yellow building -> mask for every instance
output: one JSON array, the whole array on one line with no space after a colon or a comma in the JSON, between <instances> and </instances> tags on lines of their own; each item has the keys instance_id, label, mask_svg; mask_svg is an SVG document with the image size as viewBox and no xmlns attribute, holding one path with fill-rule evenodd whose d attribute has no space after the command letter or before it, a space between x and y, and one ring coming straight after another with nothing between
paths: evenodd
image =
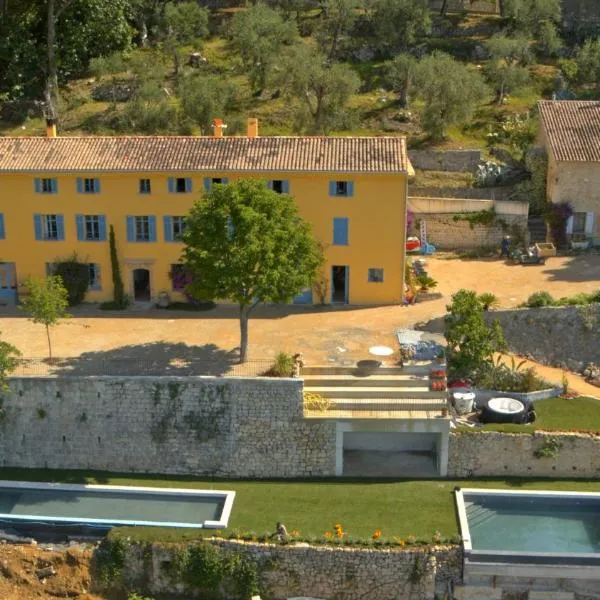
<instances>
[{"instance_id":1,"label":"yellow building","mask_svg":"<svg viewBox=\"0 0 600 600\"><path fill-rule=\"evenodd\" d=\"M90 264L90 287L85 301L107 301L113 294L108 237L109 225L114 227L117 251L126 292L136 301L154 301L163 290L173 299L181 299L171 274L180 261L182 244L179 239L189 209L211 185L246 178L261 178L274 190L294 196L302 216L311 223L316 236L325 246L328 297L335 303L364 304L399 303L403 300L407 179L410 169L404 137L258 137L256 120L249 120L248 137L73 137L43 137L0 138L0 302L14 302L20 285L30 276L43 277L55 260L77 253L79 260ZM309 289L295 300L300 303L318 302Z\"/></svg>"}]
</instances>

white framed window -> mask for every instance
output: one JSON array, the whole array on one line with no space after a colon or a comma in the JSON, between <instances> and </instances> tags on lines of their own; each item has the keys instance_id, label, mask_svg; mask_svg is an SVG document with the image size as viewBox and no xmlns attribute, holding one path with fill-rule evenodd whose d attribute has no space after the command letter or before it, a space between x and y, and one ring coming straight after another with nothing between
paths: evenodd
<instances>
[{"instance_id":1,"label":"white framed window","mask_svg":"<svg viewBox=\"0 0 600 600\"><path fill-rule=\"evenodd\" d=\"M59 240L58 223L57 215L53 214L44 215L44 217L42 220L43 234L43 238L47 240Z\"/></svg>"},{"instance_id":2,"label":"white framed window","mask_svg":"<svg viewBox=\"0 0 600 600\"><path fill-rule=\"evenodd\" d=\"M100 219L98 215L86 215L84 224L85 226L84 234L86 240L96 241L100 241Z\"/></svg>"},{"instance_id":3,"label":"white framed window","mask_svg":"<svg viewBox=\"0 0 600 600\"><path fill-rule=\"evenodd\" d=\"M587 212L574 212L572 219L572 233L585 233L586 227L586 218Z\"/></svg>"},{"instance_id":4,"label":"white framed window","mask_svg":"<svg viewBox=\"0 0 600 600\"><path fill-rule=\"evenodd\" d=\"M182 238L185 231L185 216L172 216L172 237L174 241L180 241Z\"/></svg>"},{"instance_id":5,"label":"white framed window","mask_svg":"<svg viewBox=\"0 0 600 600\"><path fill-rule=\"evenodd\" d=\"M88 263L89 283L89 290L101 290L100 264L95 263Z\"/></svg>"},{"instance_id":6,"label":"white framed window","mask_svg":"<svg viewBox=\"0 0 600 600\"><path fill-rule=\"evenodd\" d=\"M150 194L151 192L151 180L148 178L143 178L139 180L139 193L142 194Z\"/></svg>"},{"instance_id":7,"label":"white framed window","mask_svg":"<svg viewBox=\"0 0 600 600\"><path fill-rule=\"evenodd\" d=\"M134 224L135 228L134 233L134 237L135 241L150 241L151 237L150 232L150 221L148 216L136 216L134 219Z\"/></svg>"}]
</instances>

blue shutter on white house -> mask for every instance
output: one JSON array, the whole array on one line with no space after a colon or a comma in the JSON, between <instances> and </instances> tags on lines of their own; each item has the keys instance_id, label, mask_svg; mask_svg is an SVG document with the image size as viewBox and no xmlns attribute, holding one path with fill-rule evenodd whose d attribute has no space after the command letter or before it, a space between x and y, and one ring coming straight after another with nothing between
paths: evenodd
<instances>
[{"instance_id":1,"label":"blue shutter on white house","mask_svg":"<svg viewBox=\"0 0 600 600\"><path fill-rule=\"evenodd\" d=\"M134 217L132 216L127 216L126 218L127 230L127 238L128 242L134 242L135 240L135 230Z\"/></svg>"},{"instance_id":2,"label":"blue shutter on white house","mask_svg":"<svg viewBox=\"0 0 600 600\"><path fill-rule=\"evenodd\" d=\"M4 216L1 212L0 215L0 240L6 239L5 238L5 233Z\"/></svg>"},{"instance_id":3,"label":"blue shutter on white house","mask_svg":"<svg viewBox=\"0 0 600 600\"><path fill-rule=\"evenodd\" d=\"M290 189L290 185L288 180L283 180L282 183L282 193L289 194Z\"/></svg>"},{"instance_id":4,"label":"blue shutter on white house","mask_svg":"<svg viewBox=\"0 0 600 600\"><path fill-rule=\"evenodd\" d=\"M34 188L36 193L41 193L42 189L41 179L39 178L35 178L34 181Z\"/></svg>"},{"instance_id":5,"label":"blue shutter on white house","mask_svg":"<svg viewBox=\"0 0 600 600\"><path fill-rule=\"evenodd\" d=\"M168 189L169 193L174 193L175 191L175 186L176 186L174 177L169 177L168 180Z\"/></svg>"},{"instance_id":6,"label":"blue shutter on white house","mask_svg":"<svg viewBox=\"0 0 600 600\"><path fill-rule=\"evenodd\" d=\"M99 241L106 241L107 237L106 218L104 215L100 215L99 218Z\"/></svg>"},{"instance_id":7,"label":"blue shutter on white house","mask_svg":"<svg viewBox=\"0 0 600 600\"><path fill-rule=\"evenodd\" d=\"M173 220L171 216L163 216L164 230L164 241L173 241Z\"/></svg>"},{"instance_id":8,"label":"blue shutter on white house","mask_svg":"<svg viewBox=\"0 0 600 600\"><path fill-rule=\"evenodd\" d=\"M156 234L157 236L156 227L156 217L154 216L150 216L148 217L149 227L149 241L152 242L156 242Z\"/></svg>"},{"instance_id":9,"label":"blue shutter on white house","mask_svg":"<svg viewBox=\"0 0 600 600\"><path fill-rule=\"evenodd\" d=\"M83 179L81 178L77 178L76 183L76 187L77 193L84 193L84 186Z\"/></svg>"},{"instance_id":10,"label":"blue shutter on white house","mask_svg":"<svg viewBox=\"0 0 600 600\"><path fill-rule=\"evenodd\" d=\"M42 240L43 238L41 215L42 214L34 214L34 225L35 239L38 240Z\"/></svg>"},{"instance_id":11,"label":"blue shutter on white house","mask_svg":"<svg viewBox=\"0 0 600 600\"><path fill-rule=\"evenodd\" d=\"M186 193L191 193L192 191L192 179L190 178L186 178L185 181L185 187Z\"/></svg>"},{"instance_id":12,"label":"blue shutter on white house","mask_svg":"<svg viewBox=\"0 0 600 600\"><path fill-rule=\"evenodd\" d=\"M212 182L211 178L207 177L205 177L204 180L204 188L206 192L210 192L212 186Z\"/></svg>"},{"instance_id":13,"label":"blue shutter on white house","mask_svg":"<svg viewBox=\"0 0 600 600\"><path fill-rule=\"evenodd\" d=\"M348 245L348 218L334 218L333 223L333 245Z\"/></svg>"},{"instance_id":14,"label":"blue shutter on white house","mask_svg":"<svg viewBox=\"0 0 600 600\"><path fill-rule=\"evenodd\" d=\"M330 181L329 184L329 196L337 196L337 186L336 181Z\"/></svg>"},{"instance_id":15,"label":"blue shutter on white house","mask_svg":"<svg viewBox=\"0 0 600 600\"><path fill-rule=\"evenodd\" d=\"M354 182L350 181L346 182L346 196L348 197L352 197L354 194Z\"/></svg>"},{"instance_id":16,"label":"blue shutter on white house","mask_svg":"<svg viewBox=\"0 0 600 600\"><path fill-rule=\"evenodd\" d=\"M81 214L77 214L76 216L76 220L77 240L81 241L85 240L85 231L84 216Z\"/></svg>"},{"instance_id":17,"label":"blue shutter on white house","mask_svg":"<svg viewBox=\"0 0 600 600\"><path fill-rule=\"evenodd\" d=\"M58 214L57 216L56 214L57 234L57 240L62 241L65 239L64 221L64 217L62 214Z\"/></svg>"}]
</instances>

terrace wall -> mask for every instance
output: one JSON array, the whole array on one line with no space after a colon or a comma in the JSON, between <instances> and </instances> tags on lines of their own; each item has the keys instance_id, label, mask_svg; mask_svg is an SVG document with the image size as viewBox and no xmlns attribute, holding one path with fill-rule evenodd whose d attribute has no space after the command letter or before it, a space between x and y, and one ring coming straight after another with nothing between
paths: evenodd
<instances>
[{"instance_id":1,"label":"terrace wall","mask_svg":"<svg viewBox=\"0 0 600 600\"><path fill-rule=\"evenodd\" d=\"M70 377L66 378L11 378L9 392L5 393L1 411L0 465L10 467L102 470L230 477L295 477L335 475L335 424L303 420L302 381L294 379L189 377Z\"/></svg>"},{"instance_id":2,"label":"terrace wall","mask_svg":"<svg viewBox=\"0 0 600 600\"><path fill-rule=\"evenodd\" d=\"M499 476L571 478L600 478L600 435L577 433L553 433L537 432L533 434L512 434L495 432L452 433L449 438L448 478L457 478ZM534 453L544 447L551 440L555 440L561 445L555 456L537 458Z\"/></svg>"},{"instance_id":3,"label":"terrace wall","mask_svg":"<svg viewBox=\"0 0 600 600\"><path fill-rule=\"evenodd\" d=\"M214 540L222 549L245 555L258 565L260 594L263 600L281 600L293 597L335 598L341 600L433 600L436 590L441 594L446 591L446 581L460 582L462 577L462 553L459 547L434 547L423 549L338 548L327 546L313 546L306 544L281 545ZM151 549L151 560L147 549L134 545L130 547L123 574L126 581L135 589L146 589L146 593L157 595L166 594L187 598L194 597L169 575L169 567L173 557L173 550L167 545L154 544Z\"/></svg>"}]
</instances>

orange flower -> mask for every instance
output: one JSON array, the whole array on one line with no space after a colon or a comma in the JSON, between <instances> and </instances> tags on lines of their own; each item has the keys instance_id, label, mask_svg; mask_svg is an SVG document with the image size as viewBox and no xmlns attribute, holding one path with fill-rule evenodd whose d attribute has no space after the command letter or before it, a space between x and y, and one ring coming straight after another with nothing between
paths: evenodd
<instances>
[{"instance_id":1,"label":"orange flower","mask_svg":"<svg viewBox=\"0 0 600 600\"><path fill-rule=\"evenodd\" d=\"M339 524L334 524L334 527L335 533L338 538L342 538L345 534L342 525L338 523Z\"/></svg>"},{"instance_id":2,"label":"orange flower","mask_svg":"<svg viewBox=\"0 0 600 600\"><path fill-rule=\"evenodd\" d=\"M379 529L376 529L372 535L372 539L375 540L379 539L381 537L382 533L383 532Z\"/></svg>"},{"instance_id":3,"label":"orange flower","mask_svg":"<svg viewBox=\"0 0 600 600\"><path fill-rule=\"evenodd\" d=\"M405 541L402 539L396 538L396 542L398 546L403 547L405 546Z\"/></svg>"},{"instance_id":4,"label":"orange flower","mask_svg":"<svg viewBox=\"0 0 600 600\"><path fill-rule=\"evenodd\" d=\"M293 537L298 537L300 536L300 532L297 530L295 529L291 531L290 535Z\"/></svg>"},{"instance_id":5,"label":"orange flower","mask_svg":"<svg viewBox=\"0 0 600 600\"><path fill-rule=\"evenodd\" d=\"M325 538L330 539L332 536L331 532L327 531L324 534Z\"/></svg>"}]
</instances>

